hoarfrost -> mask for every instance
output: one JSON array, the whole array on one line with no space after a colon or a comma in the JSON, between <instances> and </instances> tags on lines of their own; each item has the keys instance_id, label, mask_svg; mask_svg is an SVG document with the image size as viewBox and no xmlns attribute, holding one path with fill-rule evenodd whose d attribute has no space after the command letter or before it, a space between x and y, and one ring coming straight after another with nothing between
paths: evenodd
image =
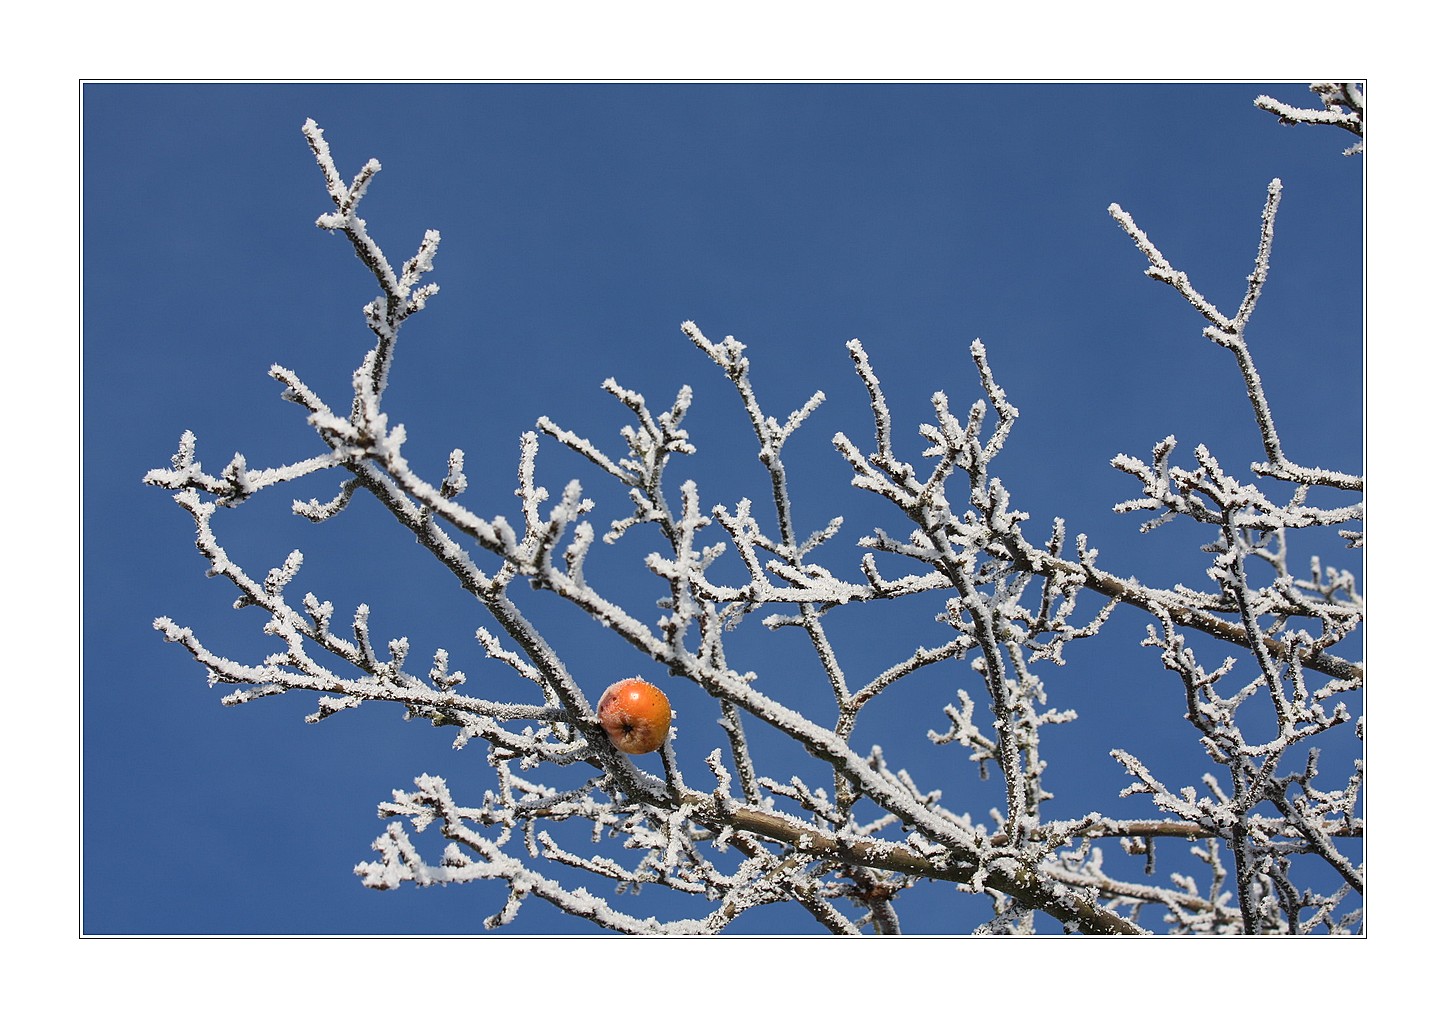
<instances>
[{"instance_id":1,"label":"hoarfrost","mask_svg":"<svg viewBox=\"0 0 1446 1018\"><path fill-rule=\"evenodd\" d=\"M169 466L144 475L192 517L209 574L236 587L238 607L259 608L278 649L258 663L233 661L166 616L154 628L194 656L231 705L300 690L319 697L309 723L380 700L456 732L457 748L484 742L492 789L469 788L459 803L445 778L423 774L379 808L387 825L355 872L372 889L496 881L508 896L486 927L507 926L531 898L619 933L690 935L723 932L746 911L790 901L832 934L905 931L894 902L928 879L987 898L995 915L976 934L1029 934L1040 912L1078 933L1351 931L1360 923L1347 904L1362 893L1360 762L1343 782L1324 779L1317 737L1353 720L1343 696L1362 688L1362 666L1339 654L1364 620L1354 574L1312 556L1306 577L1289 571L1286 534L1361 521L1362 477L1289 459L1244 335L1265 280L1284 187L1270 181L1245 296L1230 316L1203 295L1117 203L1108 211L1144 255L1147 275L1173 288L1205 323L1203 335L1235 358L1264 452L1243 481L1202 444L1189 467L1170 464L1176 437L1162 438L1147 459L1121 453L1112 464L1141 488L1114 509L1148 516L1141 528L1197 526L1210 535L1203 584L1154 588L1102 568L1100 551L1055 516L1045 543L1032 542L996 463L1019 417L978 338L968 348L982 394L961 417L947 392L935 394L918 463L901 456L882 379L858 338L845 344L873 420L867 441L832 436L855 487L876 497L884 523L798 519L784 447L826 401L818 391L780 419L762 408L740 340L710 341L691 320L681 330L733 386L772 497L702 510L696 481L671 482L669 469L697 449L683 423L694 396L685 385L662 414L613 377L602 384L627 420L614 441L597 443L542 416L520 440L515 507L467 506L463 450L421 469L403 457L406 429L382 409L401 326L431 298L440 234L430 229L398 275L356 212L382 165L370 159L349 183L339 173L319 126L303 125L333 207L315 222L349 240L381 291L362 311L376 342L352 374L352 409L337 414L289 369L271 367L286 400L302 405L324 451L282 467L255 469L237 452L217 476L203 471L196 436L185 430ZM321 471L340 478L335 497L292 502L295 513L320 524L343 514L359 492L377 500L490 617L474 634L488 666L467 677L438 646L420 676L407 670L413 644L359 603L346 636L333 631L333 602L289 592L305 561L299 549L257 573L230 558L214 529L214 513ZM1053 726L1079 721L1071 708L1048 707L1046 668L1129 611L1148 619L1143 642L1182 683L1187 717L1203 749L1201 785L1172 786L1145 755L1117 747L1125 802L1149 802L1158 815L1142 820L1093 809L1076 818L1047 819L1046 756ZM579 611L640 657L657 683L689 704L657 757L629 758L614 749L564 652L553 646L511 593L520 582ZM884 693L924 672L953 670L964 679L929 738L988 777L977 822L887 763L882 747L858 752L854 732ZM805 678L736 668L726 651L744 618L763 607L761 627L802 631L834 713L812 720L780 699ZM837 614L913 598L940 631L881 669L864 669L834 647ZM555 499L535 478L540 434L579 457L600 484L618 483L632 508L595 540L593 496L574 478ZM627 551L622 538L638 526L659 538L640 563L663 613L645 622L598 583L612 584L615 560L583 569L591 557ZM630 914L591 889L554 879L565 872L631 890L648 884L700 902L701 916L670 921ZM1362 134L1364 92L1346 82L1313 86L1325 109L1307 112L1263 97L1256 103L1290 123L1332 124ZM842 534L862 549L856 573L838 575L814 557ZM1157 845L1189 844L1198 873L1154 874ZM533 689L525 700L463 695L463 685L486 692L497 668ZM1291 865L1311 856L1340 882L1330 894L1300 886ZM722 744L696 753L702 702L713 703ZM825 784L765 771L790 755L827 774ZM707 573L723 557L735 559L745 582L722 584ZM566 847L575 829L612 850L587 856ZM446 843L435 865L411 841L431 831ZM1222 641L1237 654L1210 668L1196 650ZM1246 738L1245 714L1267 717L1266 738ZM1120 876L1142 856L1145 880Z\"/></svg>"}]
</instances>

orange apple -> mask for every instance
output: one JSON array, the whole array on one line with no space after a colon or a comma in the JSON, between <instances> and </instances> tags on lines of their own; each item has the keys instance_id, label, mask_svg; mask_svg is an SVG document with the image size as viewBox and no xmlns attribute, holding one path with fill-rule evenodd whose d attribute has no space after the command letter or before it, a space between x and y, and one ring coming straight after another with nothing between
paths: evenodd
<instances>
[{"instance_id":1,"label":"orange apple","mask_svg":"<svg viewBox=\"0 0 1446 1018\"><path fill-rule=\"evenodd\" d=\"M598 706L599 720L615 748L624 753L635 755L650 753L660 748L667 739L672 713L668 699L662 690L637 677L618 681L603 693Z\"/></svg>"}]
</instances>

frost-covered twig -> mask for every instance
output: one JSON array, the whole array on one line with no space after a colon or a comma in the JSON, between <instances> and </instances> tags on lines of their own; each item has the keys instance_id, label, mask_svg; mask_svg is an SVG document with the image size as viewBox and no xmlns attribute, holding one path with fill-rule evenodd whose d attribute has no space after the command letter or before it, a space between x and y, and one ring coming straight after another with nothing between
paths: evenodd
<instances>
[{"instance_id":1,"label":"frost-covered twig","mask_svg":"<svg viewBox=\"0 0 1446 1018\"><path fill-rule=\"evenodd\" d=\"M1254 268L1247 280L1247 290L1234 316L1228 319L1196 290L1184 272L1174 268L1127 212L1112 202L1108 210L1151 262L1146 274L1174 288L1211 323L1203 330L1206 337L1231 351L1245 382L1267 457L1266 462L1253 465L1257 473L1304 485L1322 485L1356 491L1362 490L1361 477L1337 471L1299 466L1285 457L1260 377L1243 335L1265 281L1283 185L1278 178L1271 182L1262 218L1260 245Z\"/></svg>"},{"instance_id":2,"label":"frost-covered twig","mask_svg":"<svg viewBox=\"0 0 1446 1018\"><path fill-rule=\"evenodd\" d=\"M1316 82L1311 85L1311 91L1317 94L1323 109L1298 108L1265 95L1256 98L1255 106L1275 115L1286 125L1309 124L1336 126L1364 139L1365 97L1363 86L1353 82ZM1348 156L1363 153L1365 144L1363 140L1347 148L1343 153Z\"/></svg>"},{"instance_id":3,"label":"frost-covered twig","mask_svg":"<svg viewBox=\"0 0 1446 1018\"><path fill-rule=\"evenodd\" d=\"M440 290L436 283L417 285L423 275L430 271L440 242L440 233L434 230L427 231L417 253L405 263L401 276L397 275L367 230L367 223L355 212L371 180L382 168L375 158L368 161L349 186L343 183L321 129L313 120L308 119L302 129L320 168L337 211L320 216L315 225L330 231L341 231L348 238L357 254L375 276L383 291L383 295L366 306L364 312L368 326L378 339L375 355L369 366L369 390L378 397L385 388L398 330L405 319L425 306L428 299Z\"/></svg>"}]
</instances>

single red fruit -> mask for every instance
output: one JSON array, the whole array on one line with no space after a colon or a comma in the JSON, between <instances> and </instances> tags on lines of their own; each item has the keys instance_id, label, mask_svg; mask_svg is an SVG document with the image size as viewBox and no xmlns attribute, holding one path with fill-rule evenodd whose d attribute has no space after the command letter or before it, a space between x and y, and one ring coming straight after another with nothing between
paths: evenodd
<instances>
[{"instance_id":1,"label":"single red fruit","mask_svg":"<svg viewBox=\"0 0 1446 1018\"><path fill-rule=\"evenodd\" d=\"M668 698L660 689L639 678L630 678L615 683L603 693L598 706L599 721L615 747L622 752L633 755L650 753L660 748L668 736L672 713Z\"/></svg>"}]
</instances>

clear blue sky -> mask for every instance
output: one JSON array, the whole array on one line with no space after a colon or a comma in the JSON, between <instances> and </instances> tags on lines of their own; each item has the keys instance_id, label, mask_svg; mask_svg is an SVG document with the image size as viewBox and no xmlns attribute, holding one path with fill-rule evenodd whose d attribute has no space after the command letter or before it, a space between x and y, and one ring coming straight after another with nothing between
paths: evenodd
<instances>
[{"instance_id":1,"label":"clear blue sky","mask_svg":"<svg viewBox=\"0 0 1446 1018\"><path fill-rule=\"evenodd\" d=\"M370 337L359 314L373 283L344 240L312 225L330 205L299 126L314 117L348 179L371 156L383 163L361 210L396 266L431 227L441 231L437 298L404 329L387 407L409 430L408 458L439 476L451 447L468 450L469 502L485 515L513 514L517 439L542 414L604 443L627 421L598 385L610 375L664 409L683 382L696 389L689 427L703 451L673 477L699 476L708 505L766 491L734 393L677 328L690 318L710 337L745 341L765 408L781 419L819 388L829 400L788 448L800 526L809 531L842 511L847 535L898 521L857 492L828 441L836 430L869 439L867 404L843 344L862 338L890 396L897 434L911 435L940 387L960 409L979 396L967 346L978 336L1021 418L999 470L1041 539L1054 515L1089 533L1108 568L1159 583L1203 583L1205 534L1176 525L1143 537L1109 508L1138 492L1108 461L1175 433L1182 463L1201 441L1241 476L1260 447L1232 358L1200 337L1201 321L1173 291L1143 276L1144 259L1105 211L1118 201L1210 299L1233 310L1251 268L1268 181L1285 183L1271 276L1250 333L1286 448L1296 462L1362 469L1362 162L1339 155L1351 139L1336 129L1285 128L1250 103L1262 91L1302 106L1316 102L1303 84L1141 85L182 85L98 84L84 88L84 932L93 934L474 933L501 902L501 886L369 892L351 872L383 828L375 805L425 771L481 794L487 774L480 744L454 753L448 731L401 723L399 707L372 705L307 727L316 699L297 694L224 709L200 667L150 628L168 614L228 655L250 661L269 651L256 612L232 612L233 589L205 576L188 516L139 478L167 462L185 428L213 473L239 449L254 468L313 455L321 445L266 371L280 362L338 406ZM296 587L335 601L340 619L365 599L379 633L411 636L415 655L447 645L479 694L489 674L469 636L481 620L441 570L369 503L320 528L287 516L291 496L327 495L331 480L221 514L218 533L233 555L262 575L296 546L309 555ZM1052 674L1050 705L1080 711L1047 758L1061 816L1096 808L1144 816L1148 803L1116 804L1125 777L1105 753L1122 745L1180 784L1198 782L1204 763L1184 722L1178 684L1139 643L1145 619L1121 612L1110 635ZM945 787L951 808L985 813L999 782L980 786L962 753L927 741L966 675L939 670L897 697L857 742L877 741L926 788ZM596 691L645 665L560 613L554 620L581 677ZM807 709L824 689L784 634L753 645L763 667L801 668L789 701ZM949 888L900 908L911 932L961 932L960 895ZM598 496L613 493L570 452L544 446L542 472L555 491L576 475ZM507 933L595 932L534 900ZM846 643L863 668L907 656L866 629ZM739 932L817 932L800 910L773 909ZM678 707L681 751L694 772L718 735L686 731L686 695ZM1360 560L1333 551L1330 561L1360 573Z\"/></svg>"}]
</instances>

